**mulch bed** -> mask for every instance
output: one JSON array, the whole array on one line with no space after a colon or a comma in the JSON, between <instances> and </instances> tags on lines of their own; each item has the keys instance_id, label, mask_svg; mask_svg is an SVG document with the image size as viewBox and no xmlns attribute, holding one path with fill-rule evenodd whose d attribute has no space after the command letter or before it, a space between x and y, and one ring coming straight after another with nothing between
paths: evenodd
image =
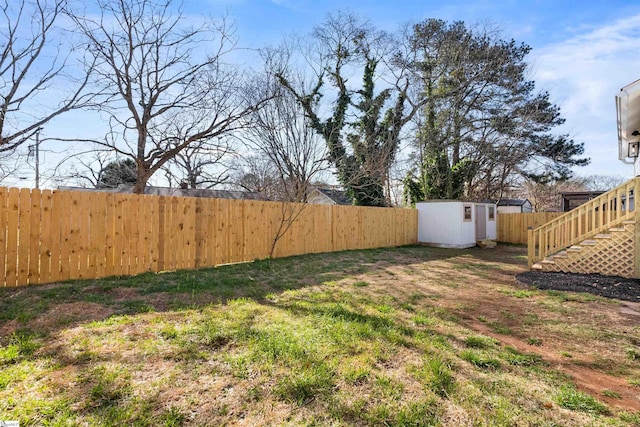
<instances>
[{"instance_id":1,"label":"mulch bed","mask_svg":"<svg viewBox=\"0 0 640 427\"><path fill-rule=\"evenodd\" d=\"M529 271L516 275L516 279L521 283L545 290L554 290L578 292L585 292L605 297L635 302L640 302L640 280L636 279L630 279L614 276L606 276L595 274L580 274L548 272Z\"/></svg>"}]
</instances>

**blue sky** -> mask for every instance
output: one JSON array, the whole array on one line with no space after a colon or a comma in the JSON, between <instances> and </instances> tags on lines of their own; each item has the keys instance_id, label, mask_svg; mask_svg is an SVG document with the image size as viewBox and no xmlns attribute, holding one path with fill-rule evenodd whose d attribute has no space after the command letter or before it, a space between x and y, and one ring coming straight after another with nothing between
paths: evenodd
<instances>
[{"instance_id":1,"label":"blue sky","mask_svg":"<svg viewBox=\"0 0 640 427\"><path fill-rule=\"evenodd\" d=\"M339 9L347 10L367 18L379 28L392 31L403 24L429 18L440 18L448 21L462 20L470 24L489 23L502 29L503 37L526 43L534 49L527 59L531 66L531 78L537 82L538 89L549 91L553 101L561 107L566 123L558 132L570 134L575 140L585 143L586 153L593 160L590 166L575 170L578 175L594 174L632 176L634 168L617 160L617 140L614 96L620 88L640 78L640 0L576 1L549 0L531 1L500 0L462 1L458 0L442 1L375 1L355 0L350 2L315 0L184 0L184 13L194 16L201 15L218 17L226 13L236 24L240 47L255 48L278 43L285 34L308 34L316 24L320 24L329 12ZM83 133L95 128L94 113L75 113L49 124L49 133ZM16 181L9 185L26 185L24 181ZM42 147L46 150L57 147ZM53 167L55 163L44 166Z\"/></svg>"}]
</instances>

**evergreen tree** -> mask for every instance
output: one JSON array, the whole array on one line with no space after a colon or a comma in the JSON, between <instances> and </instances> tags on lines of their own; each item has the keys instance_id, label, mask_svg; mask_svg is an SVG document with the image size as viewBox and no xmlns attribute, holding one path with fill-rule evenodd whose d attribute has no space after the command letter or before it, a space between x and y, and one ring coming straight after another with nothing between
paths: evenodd
<instances>
[{"instance_id":1,"label":"evergreen tree","mask_svg":"<svg viewBox=\"0 0 640 427\"><path fill-rule=\"evenodd\" d=\"M102 189L118 188L118 186L128 184L132 185L136 183L137 174L135 162L131 159L125 159L121 160L117 160L109 163L100 171L96 187Z\"/></svg>"},{"instance_id":2,"label":"evergreen tree","mask_svg":"<svg viewBox=\"0 0 640 427\"><path fill-rule=\"evenodd\" d=\"M485 29L470 29L462 22L447 23L440 20L431 19L415 25L408 38L408 43L416 55L412 67L414 84L422 88L419 95L425 99L417 141L419 184L427 198L499 198L508 186L519 177L526 177L541 182L566 179L571 176L571 167L586 165L590 160L579 157L584 153L583 144L577 143L565 135L553 135L552 129L563 123L558 107L550 102L549 94L536 92L534 82L526 79L527 64L525 58L531 49L526 45L500 39L497 32Z\"/></svg>"}]
</instances>

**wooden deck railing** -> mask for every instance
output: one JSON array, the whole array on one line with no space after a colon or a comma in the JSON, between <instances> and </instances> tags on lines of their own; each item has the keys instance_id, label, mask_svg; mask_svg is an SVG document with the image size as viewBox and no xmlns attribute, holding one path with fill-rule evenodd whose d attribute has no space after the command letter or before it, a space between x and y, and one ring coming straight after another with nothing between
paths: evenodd
<instances>
[{"instance_id":1,"label":"wooden deck railing","mask_svg":"<svg viewBox=\"0 0 640 427\"><path fill-rule=\"evenodd\" d=\"M636 177L605 193L533 230L528 231L528 255L529 267L548 256L577 244L609 229L627 220L635 219L635 205L634 196L640 192L640 177Z\"/></svg>"}]
</instances>

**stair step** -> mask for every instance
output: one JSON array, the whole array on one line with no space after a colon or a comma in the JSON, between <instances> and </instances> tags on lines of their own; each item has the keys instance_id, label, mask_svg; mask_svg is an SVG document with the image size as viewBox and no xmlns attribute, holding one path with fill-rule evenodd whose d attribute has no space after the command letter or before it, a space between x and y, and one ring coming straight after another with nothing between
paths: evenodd
<instances>
[{"instance_id":1,"label":"stair step","mask_svg":"<svg viewBox=\"0 0 640 427\"><path fill-rule=\"evenodd\" d=\"M476 242L479 247L484 248L495 248L497 244L497 242L493 240L487 239L483 239L485 240L480 240Z\"/></svg>"},{"instance_id":2,"label":"stair step","mask_svg":"<svg viewBox=\"0 0 640 427\"><path fill-rule=\"evenodd\" d=\"M596 234L594 237L594 239L610 239L611 237L611 235L609 234L602 233L600 234Z\"/></svg>"},{"instance_id":3,"label":"stair step","mask_svg":"<svg viewBox=\"0 0 640 427\"><path fill-rule=\"evenodd\" d=\"M631 225L635 224L635 220L626 220L622 222L624 223L623 224L627 225Z\"/></svg>"},{"instance_id":4,"label":"stair step","mask_svg":"<svg viewBox=\"0 0 640 427\"><path fill-rule=\"evenodd\" d=\"M562 251L557 253L551 258L567 258L568 256L567 251Z\"/></svg>"},{"instance_id":5,"label":"stair step","mask_svg":"<svg viewBox=\"0 0 640 427\"><path fill-rule=\"evenodd\" d=\"M556 263L552 260L554 259L547 258L541 261L542 264L554 264Z\"/></svg>"},{"instance_id":6,"label":"stair step","mask_svg":"<svg viewBox=\"0 0 640 427\"><path fill-rule=\"evenodd\" d=\"M609 229L608 232L623 232L627 230L623 227L614 227Z\"/></svg>"},{"instance_id":7,"label":"stair step","mask_svg":"<svg viewBox=\"0 0 640 427\"><path fill-rule=\"evenodd\" d=\"M580 243L580 246L593 246L597 244L598 243L594 240L585 240Z\"/></svg>"},{"instance_id":8,"label":"stair step","mask_svg":"<svg viewBox=\"0 0 640 427\"><path fill-rule=\"evenodd\" d=\"M542 264L539 262L537 262L532 265L532 269L538 270L542 270L543 268Z\"/></svg>"},{"instance_id":9,"label":"stair step","mask_svg":"<svg viewBox=\"0 0 640 427\"><path fill-rule=\"evenodd\" d=\"M570 246L572 247L567 248L567 252L578 252L582 251L582 247L577 245Z\"/></svg>"}]
</instances>

